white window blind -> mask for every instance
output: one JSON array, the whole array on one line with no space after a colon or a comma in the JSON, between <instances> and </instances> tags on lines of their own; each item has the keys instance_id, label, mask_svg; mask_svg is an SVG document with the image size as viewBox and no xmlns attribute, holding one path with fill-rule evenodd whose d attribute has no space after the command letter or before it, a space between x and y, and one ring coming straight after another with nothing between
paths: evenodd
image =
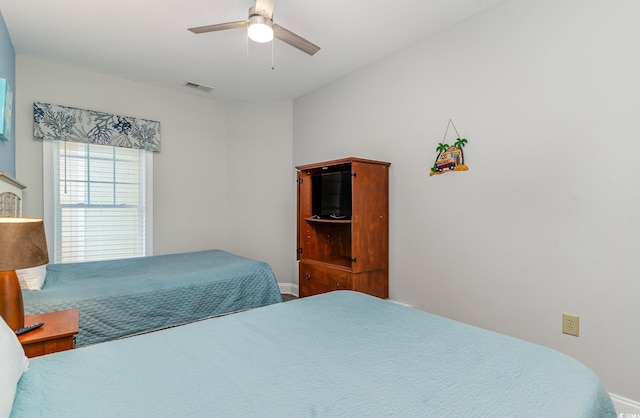
<instances>
[{"instance_id":1,"label":"white window blind","mask_svg":"<svg viewBox=\"0 0 640 418\"><path fill-rule=\"evenodd\" d=\"M52 208L45 211L53 217L47 222L50 233L49 242L53 247L53 263L60 263L101 260L142 256L147 255L150 219L148 215L151 202L149 186L151 180L147 174L151 160L147 151L142 150L65 141L44 141L51 150L51 168L51 191L45 194L45 202L52 201Z\"/></svg>"}]
</instances>

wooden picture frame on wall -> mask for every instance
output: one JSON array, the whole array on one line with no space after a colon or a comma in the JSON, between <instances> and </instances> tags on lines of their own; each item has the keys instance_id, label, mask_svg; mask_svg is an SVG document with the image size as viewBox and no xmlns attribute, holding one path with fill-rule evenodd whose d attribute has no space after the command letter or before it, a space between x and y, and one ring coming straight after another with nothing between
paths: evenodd
<instances>
[{"instance_id":1,"label":"wooden picture frame on wall","mask_svg":"<svg viewBox=\"0 0 640 418\"><path fill-rule=\"evenodd\" d=\"M5 79L0 79L0 140L7 141L11 139L11 126L12 118L13 94L9 82Z\"/></svg>"}]
</instances>

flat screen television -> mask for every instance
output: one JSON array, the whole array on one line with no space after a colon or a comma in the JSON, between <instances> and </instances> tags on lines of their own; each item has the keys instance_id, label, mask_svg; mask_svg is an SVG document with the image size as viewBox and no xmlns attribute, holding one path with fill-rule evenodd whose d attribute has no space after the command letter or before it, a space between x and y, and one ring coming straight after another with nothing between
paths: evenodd
<instances>
[{"instance_id":1,"label":"flat screen television","mask_svg":"<svg viewBox=\"0 0 640 418\"><path fill-rule=\"evenodd\" d=\"M351 219L352 212L351 197L352 192L351 187L351 171L342 171L340 172L332 172L312 175L312 216L325 219Z\"/></svg>"}]
</instances>

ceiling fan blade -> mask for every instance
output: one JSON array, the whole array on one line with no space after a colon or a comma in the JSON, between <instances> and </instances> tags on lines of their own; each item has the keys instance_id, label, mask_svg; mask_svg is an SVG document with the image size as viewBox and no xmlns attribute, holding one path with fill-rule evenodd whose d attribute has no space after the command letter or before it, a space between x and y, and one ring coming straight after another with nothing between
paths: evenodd
<instances>
[{"instance_id":1,"label":"ceiling fan blade","mask_svg":"<svg viewBox=\"0 0 640 418\"><path fill-rule=\"evenodd\" d=\"M268 18L269 19L273 19L274 0L256 0L255 11L255 12L260 14Z\"/></svg>"},{"instance_id":2,"label":"ceiling fan blade","mask_svg":"<svg viewBox=\"0 0 640 418\"><path fill-rule=\"evenodd\" d=\"M288 30L276 24L273 23L274 37L304 52L312 56L313 55L321 49L316 45Z\"/></svg>"},{"instance_id":3,"label":"ceiling fan blade","mask_svg":"<svg viewBox=\"0 0 640 418\"><path fill-rule=\"evenodd\" d=\"M246 21L237 21L235 22L230 22L218 24L203 26L198 27L188 28L188 30L196 34L225 30L239 28L248 26Z\"/></svg>"}]
</instances>

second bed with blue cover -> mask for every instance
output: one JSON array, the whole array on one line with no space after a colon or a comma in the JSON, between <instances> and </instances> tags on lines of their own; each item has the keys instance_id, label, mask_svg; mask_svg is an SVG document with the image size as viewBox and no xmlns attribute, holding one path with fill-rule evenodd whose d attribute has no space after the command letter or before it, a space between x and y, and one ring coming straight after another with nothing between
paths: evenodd
<instances>
[{"instance_id":1,"label":"second bed with blue cover","mask_svg":"<svg viewBox=\"0 0 640 418\"><path fill-rule=\"evenodd\" d=\"M556 351L513 338L477 328L359 293L339 291L298 300L286 302L130 338L31 359L30 369L23 374L19 382L11 417L95 417L485 417L559 417L616 418L611 400L597 376L581 363Z\"/></svg>"},{"instance_id":2,"label":"second bed with blue cover","mask_svg":"<svg viewBox=\"0 0 640 418\"><path fill-rule=\"evenodd\" d=\"M48 265L45 283L41 291L23 291L25 314L33 314L75 308L80 309L80 320L77 346L84 346L146 331L175 325L213 316L276 303L282 300L276 280L268 263L243 257L220 250L204 251L104 261Z\"/></svg>"}]
</instances>

